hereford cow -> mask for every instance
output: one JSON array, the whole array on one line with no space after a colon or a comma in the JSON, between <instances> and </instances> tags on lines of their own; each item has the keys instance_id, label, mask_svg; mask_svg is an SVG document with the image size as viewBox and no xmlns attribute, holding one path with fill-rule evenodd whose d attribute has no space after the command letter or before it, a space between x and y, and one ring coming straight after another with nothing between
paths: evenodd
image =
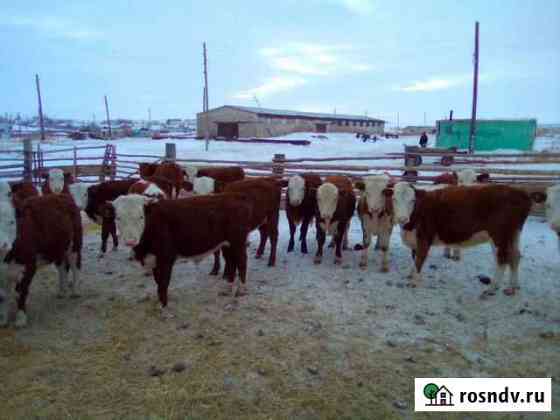
<instances>
[{"instance_id":1,"label":"hereford cow","mask_svg":"<svg viewBox=\"0 0 560 420\"><path fill-rule=\"evenodd\" d=\"M378 237L376 249L380 249L382 255L380 272L389 272L389 245L394 223L394 215L392 201L392 192L390 182L390 178L386 175L372 175L364 178L364 190L358 203L358 214L361 222L363 237L363 251L360 263L360 267L366 268L368 264L368 251L370 244L372 234Z\"/></svg>"},{"instance_id":2,"label":"hereford cow","mask_svg":"<svg viewBox=\"0 0 560 420\"><path fill-rule=\"evenodd\" d=\"M546 211L546 215L548 222L552 228L558 236L558 245L560 251L560 184L547 188L547 190L545 207Z\"/></svg>"},{"instance_id":3,"label":"hereford cow","mask_svg":"<svg viewBox=\"0 0 560 420\"><path fill-rule=\"evenodd\" d=\"M46 180L42 187L42 195L65 193L69 194L69 185L74 183L74 177L69 173L64 173L62 169L57 168L53 168L47 173Z\"/></svg>"},{"instance_id":4,"label":"hereford cow","mask_svg":"<svg viewBox=\"0 0 560 420\"><path fill-rule=\"evenodd\" d=\"M270 239L270 253L268 261L268 266L275 266L278 235L279 212L281 197L281 186L274 178L257 178L238 181L227 184L224 189L224 192L233 193L240 193L248 197L252 208L250 230L259 229L260 240L256 255L257 260L262 257L267 240ZM227 261L224 276L229 275Z\"/></svg>"},{"instance_id":5,"label":"hereford cow","mask_svg":"<svg viewBox=\"0 0 560 420\"><path fill-rule=\"evenodd\" d=\"M332 176L326 178L325 182L317 190L316 237L317 235L318 249L314 261L317 265L322 262L323 248L327 234L333 234L336 248L335 253L335 264L342 264L342 245L343 239L346 235L355 209L356 201L352 183L346 176Z\"/></svg>"},{"instance_id":6,"label":"hereford cow","mask_svg":"<svg viewBox=\"0 0 560 420\"><path fill-rule=\"evenodd\" d=\"M100 256L103 256L106 251L107 240L110 234L113 240L113 250L118 249L118 239L115 222L114 208L106 204L122 195L127 194L129 189L138 179L127 179L129 180L108 181L88 188L88 197L85 211L89 218L97 224L101 224L102 228L101 237L102 237L101 252Z\"/></svg>"},{"instance_id":7,"label":"hereford cow","mask_svg":"<svg viewBox=\"0 0 560 420\"><path fill-rule=\"evenodd\" d=\"M519 290L518 267L520 258L519 247L519 238L524 224L530 212L533 200L537 200L522 190L502 185L449 187L433 191L425 191L414 189L409 183L401 182L394 187L393 200L396 220L400 224L403 242L412 249L415 262L415 268L412 273L412 286L419 284L421 269L432 245L444 245L456 247L465 247L490 242L494 246L496 261L496 273L492 284L485 294L494 294L500 285L506 266L510 268L510 287L503 291L509 295L514 294Z\"/></svg>"},{"instance_id":8,"label":"hereford cow","mask_svg":"<svg viewBox=\"0 0 560 420\"><path fill-rule=\"evenodd\" d=\"M172 192L169 196L172 199L173 195L177 198L183 186L184 177L182 168L177 164L170 162L166 162L162 163L139 163L139 173L142 178L156 183L161 189L167 192L167 187L161 184L161 179L165 179L171 184Z\"/></svg>"},{"instance_id":9,"label":"hereford cow","mask_svg":"<svg viewBox=\"0 0 560 420\"><path fill-rule=\"evenodd\" d=\"M16 237L17 228L16 221L16 214L14 206L9 197L0 197L0 276L5 278L0 278L0 328L8 324L8 313L12 286L11 281L6 281L5 276L6 266L3 264L4 258L11 249ZM2 187L4 183L0 183L0 190Z\"/></svg>"},{"instance_id":10,"label":"hereford cow","mask_svg":"<svg viewBox=\"0 0 560 420\"><path fill-rule=\"evenodd\" d=\"M162 309L168 305L167 291L175 261L180 257L199 260L219 249L223 248L226 266L231 268L228 273L227 292L241 295L246 293L247 265L246 243L252 222L251 217L252 210L250 198L242 194L225 193L223 194L200 196L176 200L164 200L145 206L145 225L139 243L133 249L134 258L145 266L153 269L154 279L158 288L158 294ZM241 283L236 292L234 283L236 271L238 271Z\"/></svg>"},{"instance_id":11,"label":"hereford cow","mask_svg":"<svg viewBox=\"0 0 560 420\"><path fill-rule=\"evenodd\" d=\"M12 184L11 189L11 195L12 201L15 207L17 213L22 207L24 202L27 198L40 196L39 190L30 182L24 182L26 181Z\"/></svg>"},{"instance_id":12,"label":"hereford cow","mask_svg":"<svg viewBox=\"0 0 560 420\"><path fill-rule=\"evenodd\" d=\"M300 233L301 249L301 253L308 254L306 237L309 225L315 216L317 209L317 201L316 196L317 190L322 182L320 176L310 173L302 176L296 175L289 178L286 205L286 215L288 220L290 232L290 238L287 252L292 252L294 248L295 242L294 237L297 226L301 223Z\"/></svg>"},{"instance_id":13,"label":"hereford cow","mask_svg":"<svg viewBox=\"0 0 560 420\"><path fill-rule=\"evenodd\" d=\"M22 276L15 288L19 295L17 304L16 327L22 327L27 324L26 307L26 300L32 279L39 265L54 263L57 267L59 278L58 297L65 297L68 286L72 298L77 296L76 289L81 262L82 236L82 229L80 212L70 196L65 194L50 194L45 196L26 199L22 211L23 221L19 228L12 248L5 257L5 261L10 265L10 276L14 275L12 281L17 281ZM72 270L72 280L68 281L68 270Z\"/></svg>"}]
</instances>

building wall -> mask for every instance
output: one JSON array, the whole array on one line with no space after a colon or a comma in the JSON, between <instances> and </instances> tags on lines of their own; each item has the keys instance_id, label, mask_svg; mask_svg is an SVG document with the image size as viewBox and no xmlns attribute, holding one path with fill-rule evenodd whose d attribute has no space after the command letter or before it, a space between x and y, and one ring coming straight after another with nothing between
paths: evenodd
<instances>
[{"instance_id":1,"label":"building wall","mask_svg":"<svg viewBox=\"0 0 560 420\"><path fill-rule=\"evenodd\" d=\"M346 120L338 121L318 120L310 119L273 117L261 116L248 112L224 107L209 112L208 116L210 137L217 137L217 132L218 122L227 122L238 123L240 137L275 137L297 132L316 132L316 124L326 124L326 133L332 132L382 134L384 131L384 122L371 122L368 127L364 121L361 126L359 122L349 121L346 125ZM197 114L197 136L202 137L205 135L205 123L204 112Z\"/></svg>"}]
</instances>

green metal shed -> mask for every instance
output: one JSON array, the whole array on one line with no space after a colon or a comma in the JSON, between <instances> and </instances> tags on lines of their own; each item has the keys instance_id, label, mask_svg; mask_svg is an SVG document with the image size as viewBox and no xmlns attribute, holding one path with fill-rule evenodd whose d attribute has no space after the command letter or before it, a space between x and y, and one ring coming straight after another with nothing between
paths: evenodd
<instances>
[{"instance_id":1,"label":"green metal shed","mask_svg":"<svg viewBox=\"0 0 560 420\"><path fill-rule=\"evenodd\" d=\"M499 149L510 149L526 151L532 150L536 133L537 123L536 119L521 119L517 120L477 120L475 134L475 151L491 151ZM457 120L443 120L437 121L437 129L436 146L443 148L456 147L460 149L468 149L470 126L470 119L459 119Z\"/></svg>"}]
</instances>

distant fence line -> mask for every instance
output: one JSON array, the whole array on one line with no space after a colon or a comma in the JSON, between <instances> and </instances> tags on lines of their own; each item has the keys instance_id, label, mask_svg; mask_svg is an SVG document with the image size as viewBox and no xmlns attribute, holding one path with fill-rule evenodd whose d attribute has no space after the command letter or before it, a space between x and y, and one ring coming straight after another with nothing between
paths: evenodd
<instances>
[{"instance_id":1,"label":"distant fence line","mask_svg":"<svg viewBox=\"0 0 560 420\"><path fill-rule=\"evenodd\" d=\"M430 182L435 177L420 173L435 173L457 171L468 167L478 172L489 173L494 182L535 184L544 185L560 182L560 170L508 168L495 168L490 165L512 165L560 163L560 153L505 153L493 155L481 154L467 154L445 149L422 149L415 147L406 146L403 153L393 153L354 157L307 157L287 159L284 154L275 154L270 161L259 161L188 158L177 158L175 143L166 143L164 155L117 153L117 146L108 144L99 146L76 146L67 148L44 150L38 145L37 150L33 152L30 140L25 140L23 149L3 151L17 156L0 158L0 162L11 162L4 165L0 164L0 178L16 179L21 178L38 183L49 169L56 167L73 174L75 178L88 182L98 182L108 179L119 179L128 178L137 174L139 163L149 161L172 161L184 165L233 165L242 167L249 176L264 176L268 175L287 176L311 171L321 176L338 175L346 175L355 179L373 172L390 172L397 178L402 177L402 172L414 170L418 172L418 176L404 178L409 181L420 182ZM395 161L395 165L364 165L348 164L349 161L377 161L376 160ZM98 156L83 156L84 150L98 150L103 152ZM423 162L431 158L440 162L429 164ZM62 153L67 155L52 157L44 157L56 153Z\"/></svg>"}]
</instances>

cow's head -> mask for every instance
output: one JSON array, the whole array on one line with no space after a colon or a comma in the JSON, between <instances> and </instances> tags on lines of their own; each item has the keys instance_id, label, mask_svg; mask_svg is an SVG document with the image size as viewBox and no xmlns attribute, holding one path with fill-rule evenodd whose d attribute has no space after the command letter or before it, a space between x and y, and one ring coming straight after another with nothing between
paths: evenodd
<instances>
[{"instance_id":1,"label":"cow's head","mask_svg":"<svg viewBox=\"0 0 560 420\"><path fill-rule=\"evenodd\" d=\"M134 194L120 196L111 203L115 210L115 219L117 228L120 236L127 246L135 246L139 241L145 226L145 219L144 206L152 200L144 195Z\"/></svg>"},{"instance_id":2,"label":"cow's head","mask_svg":"<svg viewBox=\"0 0 560 420\"><path fill-rule=\"evenodd\" d=\"M49 170L48 177L48 185L51 192L56 194L61 193L64 187L64 183L65 179L64 172L60 169L54 168Z\"/></svg>"},{"instance_id":3,"label":"cow's head","mask_svg":"<svg viewBox=\"0 0 560 420\"><path fill-rule=\"evenodd\" d=\"M464 169L457 173L457 184L460 185L471 185L476 183L477 181L477 176L476 172L472 169Z\"/></svg>"},{"instance_id":4,"label":"cow's head","mask_svg":"<svg viewBox=\"0 0 560 420\"><path fill-rule=\"evenodd\" d=\"M212 178L204 176L205 177L200 177L194 178L193 183L193 188L192 190L195 195L205 195L210 194L215 192L216 185L215 184L215 180Z\"/></svg>"},{"instance_id":5,"label":"cow's head","mask_svg":"<svg viewBox=\"0 0 560 420\"><path fill-rule=\"evenodd\" d=\"M16 238L17 227L16 222L16 215L14 207L11 200L2 199L0 202L0 255L3 255L11 249L12 245Z\"/></svg>"},{"instance_id":6,"label":"cow's head","mask_svg":"<svg viewBox=\"0 0 560 420\"><path fill-rule=\"evenodd\" d=\"M196 177L198 172L198 168L194 166L190 165L182 167L187 181L193 182Z\"/></svg>"},{"instance_id":7,"label":"cow's head","mask_svg":"<svg viewBox=\"0 0 560 420\"><path fill-rule=\"evenodd\" d=\"M84 183L75 183L70 185L69 186L69 190L77 207L82 210L86 208L88 200L88 185Z\"/></svg>"},{"instance_id":8,"label":"cow's head","mask_svg":"<svg viewBox=\"0 0 560 420\"><path fill-rule=\"evenodd\" d=\"M396 221L402 226L406 224L410 221L416 203L417 193L418 191L413 188L408 182L399 182L394 186L393 193L393 204Z\"/></svg>"},{"instance_id":9,"label":"cow's head","mask_svg":"<svg viewBox=\"0 0 560 420\"><path fill-rule=\"evenodd\" d=\"M559 247L560 245L560 184L547 188L546 200L545 205L547 221L559 236Z\"/></svg>"},{"instance_id":10,"label":"cow's head","mask_svg":"<svg viewBox=\"0 0 560 420\"><path fill-rule=\"evenodd\" d=\"M339 193L338 188L333 184L328 182L321 185L317 190L317 202L320 215L325 224L325 230L328 231L334 214L336 210L338 201L338 197Z\"/></svg>"},{"instance_id":11,"label":"cow's head","mask_svg":"<svg viewBox=\"0 0 560 420\"><path fill-rule=\"evenodd\" d=\"M157 200L166 198L167 194L159 187L154 183L150 183L150 185L144 190L143 195L151 199Z\"/></svg>"},{"instance_id":12,"label":"cow's head","mask_svg":"<svg viewBox=\"0 0 560 420\"><path fill-rule=\"evenodd\" d=\"M0 201L5 200L10 200L12 195L12 191L10 185L6 182L2 181L4 182L0 182Z\"/></svg>"},{"instance_id":13,"label":"cow's head","mask_svg":"<svg viewBox=\"0 0 560 420\"><path fill-rule=\"evenodd\" d=\"M375 214L379 213L385 209L386 197L392 193L392 189L389 189L390 177L387 175L372 175L364 178L364 196L366 200L369 214Z\"/></svg>"},{"instance_id":14,"label":"cow's head","mask_svg":"<svg viewBox=\"0 0 560 420\"><path fill-rule=\"evenodd\" d=\"M288 196L290 205L296 207L302 204L305 194L305 182L304 178L298 175L294 175L289 179L288 184Z\"/></svg>"}]
</instances>

